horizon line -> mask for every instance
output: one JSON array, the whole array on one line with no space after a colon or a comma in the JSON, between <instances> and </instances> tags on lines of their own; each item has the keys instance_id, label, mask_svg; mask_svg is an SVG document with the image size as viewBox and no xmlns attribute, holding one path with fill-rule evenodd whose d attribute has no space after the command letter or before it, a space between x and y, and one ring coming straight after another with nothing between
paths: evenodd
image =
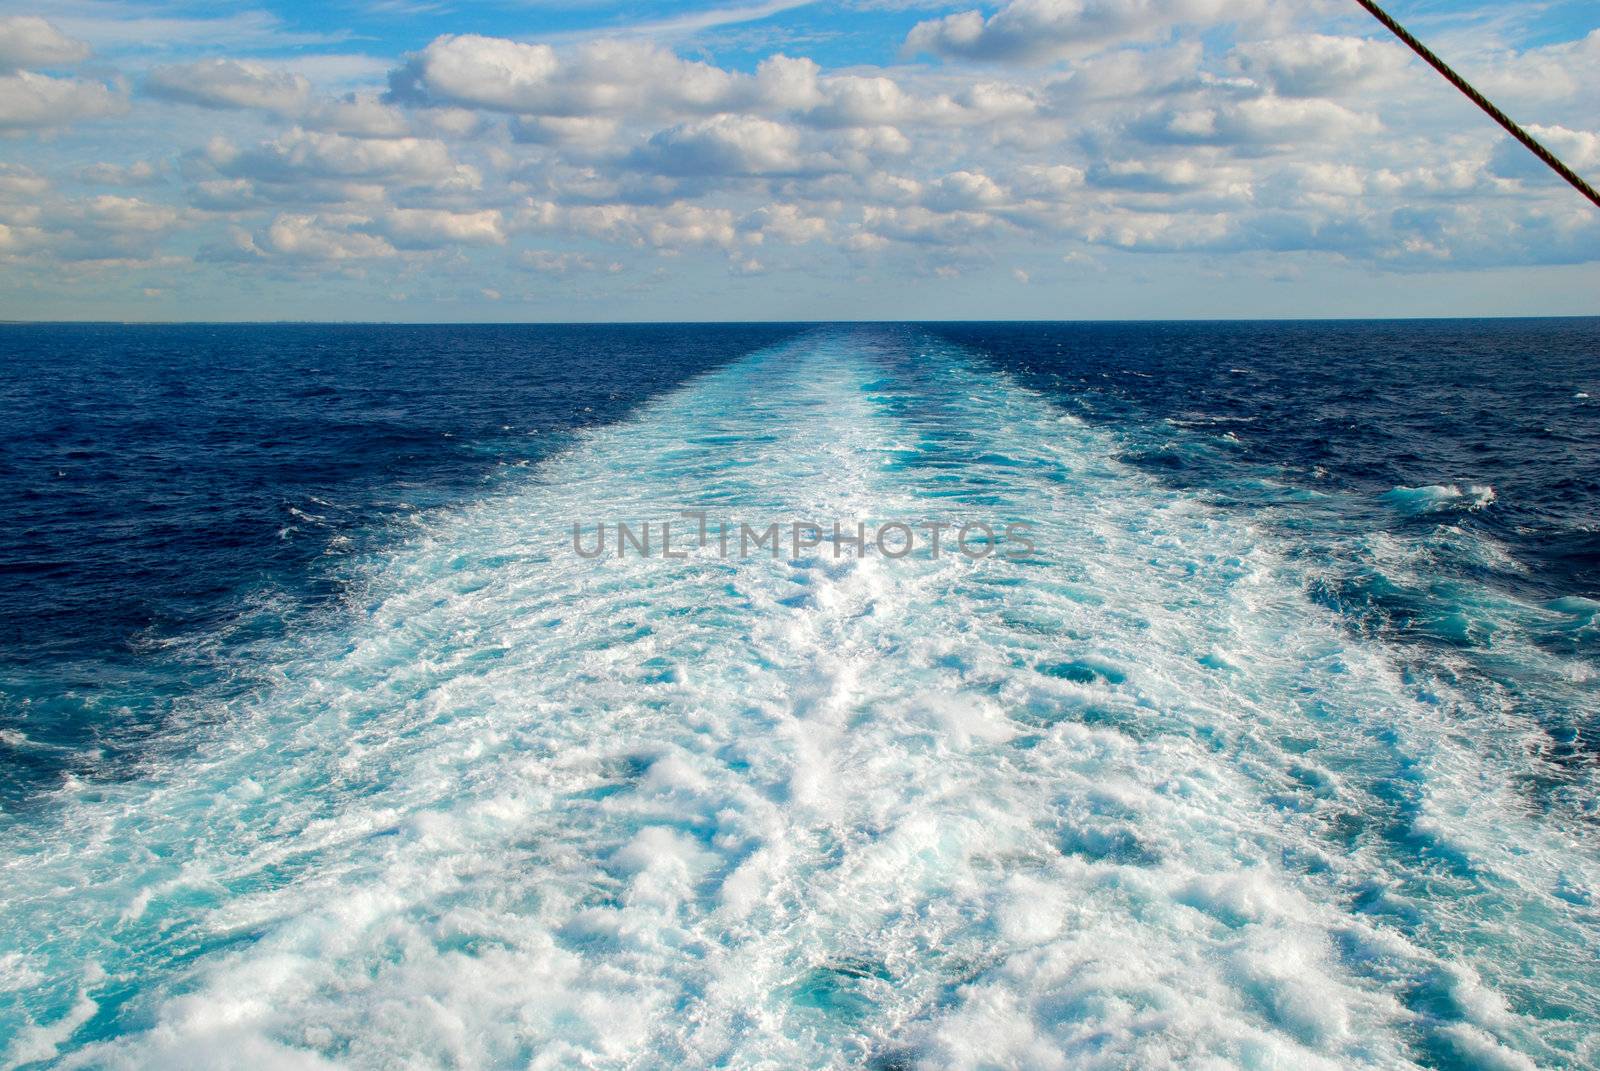
<instances>
[{"instance_id":1,"label":"horizon line","mask_svg":"<svg viewBox=\"0 0 1600 1071\"><path fill-rule=\"evenodd\" d=\"M1584 313L1528 314L1337 316L1081 318L898 318L842 319L824 318L748 320L728 319L692 320L619 319L615 320L485 320L261 319L18 319L0 318L0 326L377 326L442 327L669 326L854 325L937 324L1112 324L1446 322L1600 319L1600 312Z\"/></svg>"}]
</instances>

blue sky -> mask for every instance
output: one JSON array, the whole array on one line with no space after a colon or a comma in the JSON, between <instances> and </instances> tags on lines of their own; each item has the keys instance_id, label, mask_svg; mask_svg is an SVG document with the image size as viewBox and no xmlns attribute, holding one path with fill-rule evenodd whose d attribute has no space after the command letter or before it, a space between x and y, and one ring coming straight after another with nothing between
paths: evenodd
<instances>
[{"instance_id":1,"label":"blue sky","mask_svg":"<svg viewBox=\"0 0 1600 1071\"><path fill-rule=\"evenodd\" d=\"M374 0L266 4L0 3L0 318L448 320L1297 316L1600 313L1600 216L1395 43L1351 0L893 0L838 3L480 3ZM1600 176L1600 9L1591 0L1524 3L1395 0L1390 8L1585 174Z\"/></svg>"}]
</instances>

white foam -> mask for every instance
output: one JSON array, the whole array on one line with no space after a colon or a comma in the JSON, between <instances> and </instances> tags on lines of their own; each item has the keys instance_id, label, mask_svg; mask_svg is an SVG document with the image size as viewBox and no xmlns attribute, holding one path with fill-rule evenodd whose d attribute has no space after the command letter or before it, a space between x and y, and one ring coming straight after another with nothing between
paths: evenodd
<instances>
[{"instance_id":1,"label":"white foam","mask_svg":"<svg viewBox=\"0 0 1600 1071\"><path fill-rule=\"evenodd\" d=\"M1537 980L1592 1008L1595 980L1569 957L1573 935L1595 936L1591 913L1554 890L1596 888L1600 873L1581 837L1517 807L1514 784L1528 769L1525 728L1433 681L1424 700L1378 647L1354 642L1305 598L1295 566L1242 522L1116 463L1117 442L1003 379L934 349L914 382L881 340L830 332L710 375L584 441L503 494L426 520L417 538L371 573L348 632L286 639L274 689L194 718L192 753L126 786L66 790L52 825L5 837L0 898L15 934L57 934L20 989L69 1066L857 1066L883 1059L934 1067L1406 1067L1427 1040L1510 1061L1574 1051L1576 1024L1535 1018L1498 993ZM572 520L665 516L691 505L758 520L1003 515L1037 523L1035 560L722 561L708 548L682 560L578 560L567 545ZM96 957L138 982L139 996L99 1038L55 1013L100 991L76 966ZM1513 907L1526 919L1514 955L1486 940L1443 954L1429 935L1486 927ZM1453 1017L1402 1000L1446 976Z\"/></svg>"},{"instance_id":2,"label":"white foam","mask_svg":"<svg viewBox=\"0 0 1600 1071\"><path fill-rule=\"evenodd\" d=\"M1493 487L1488 485L1468 485L1465 489L1455 484L1437 484L1417 487L1398 486L1385 493L1384 498L1402 512L1413 514L1421 514L1452 510L1472 511L1482 509L1495 501L1496 495Z\"/></svg>"}]
</instances>

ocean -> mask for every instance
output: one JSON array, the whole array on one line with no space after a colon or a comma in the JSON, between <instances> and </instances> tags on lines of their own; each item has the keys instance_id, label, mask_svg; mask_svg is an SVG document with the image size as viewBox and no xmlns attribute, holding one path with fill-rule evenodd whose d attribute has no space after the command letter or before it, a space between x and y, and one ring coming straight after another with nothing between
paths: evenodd
<instances>
[{"instance_id":1,"label":"ocean","mask_svg":"<svg viewBox=\"0 0 1600 1071\"><path fill-rule=\"evenodd\" d=\"M1600 319L1363 322L655 325L618 326L0 325L0 770L0 1067L1600 1068Z\"/></svg>"}]
</instances>

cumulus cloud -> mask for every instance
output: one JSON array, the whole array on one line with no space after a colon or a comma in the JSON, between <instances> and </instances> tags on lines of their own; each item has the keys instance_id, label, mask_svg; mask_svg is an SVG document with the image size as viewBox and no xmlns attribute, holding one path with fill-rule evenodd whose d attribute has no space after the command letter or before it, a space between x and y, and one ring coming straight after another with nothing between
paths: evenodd
<instances>
[{"instance_id":1,"label":"cumulus cloud","mask_svg":"<svg viewBox=\"0 0 1600 1071\"><path fill-rule=\"evenodd\" d=\"M1189 191L1205 188L1212 180L1214 169L1192 159L1180 158L1154 161L1128 160L1109 161L1095 165L1090 170L1088 178L1094 186L1126 189L1147 192L1170 193Z\"/></svg>"},{"instance_id":2,"label":"cumulus cloud","mask_svg":"<svg viewBox=\"0 0 1600 1071\"><path fill-rule=\"evenodd\" d=\"M829 222L825 217L807 212L804 207L794 204L777 203L766 205L752 212L740 221L740 228L759 243L771 238L787 244L802 244L825 238L829 232Z\"/></svg>"},{"instance_id":3,"label":"cumulus cloud","mask_svg":"<svg viewBox=\"0 0 1600 1071\"><path fill-rule=\"evenodd\" d=\"M412 249L429 249L460 245L501 245L506 241L501 211L489 209L457 212L441 209L399 208L387 212L375 225L375 229L389 239L396 247Z\"/></svg>"},{"instance_id":4,"label":"cumulus cloud","mask_svg":"<svg viewBox=\"0 0 1600 1071\"><path fill-rule=\"evenodd\" d=\"M240 178L228 179L215 178L198 181L190 188L188 196L191 206L205 211L226 212L236 212L269 204L271 199L258 193L255 184L249 180Z\"/></svg>"},{"instance_id":5,"label":"cumulus cloud","mask_svg":"<svg viewBox=\"0 0 1600 1071\"><path fill-rule=\"evenodd\" d=\"M755 99L775 108L788 111L803 111L819 103L822 96L820 85L821 66L809 58L788 56L780 54L765 58L757 67L755 83Z\"/></svg>"},{"instance_id":6,"label":"cumulus cloud","mask_svg":"<svg viewBox=\"0 0 1600 1071\"><path fill-rule=\"evenodd\" d=\"M87 44L67 36L45 19L35 16L0 16L0 74L9 74L25 69L51 69L72 66L89 57L90 50Z\"/></svg>"},{"instance_id":7,"label":"cumulus cloud","mask_svg":"<svg viewBox=\"0 0 1600 1071\"><path fill-rule=\"evenodd\" d=\"M59 127L79 120L119 115L128 110L125 99L102 84L85 80L53 77L29 71L0 76L0 132Z\"/></svg>"},{"instance_id":8,"label":"cumulus cloud","mask_svg":"<svg viewBox=\"0 0 1600 1071\"><path fill-rule=\"evenodd\" d=\"M571 116L590 115L645 115L689 111L714 112L722 109L742 80L728 72L701 62L682 59L669 51L636 41L595 41L563 53L546 44L528 44L469 34L440 36L391 75L391 98L400 102L449 104L529 115Z\"/></svg>"},{"instance_id":9,"label":"cumulus cloud","mask_svg":"<svg viewBox=\"0 0 1600 1071\"><path fill-rule=\"evenodd\" d=\"M532 117L518 117L513 121L512 130L515 139L520 142L594 151L610 146L616 138L620 125L616 118L588 116L536 116Z\"/></svg>"},{"instance_id":10,"label":"cumulus cloud","mask_svg":"<svg viewBox=\"0 0 1600 1071\"><path fill-rule=\"evenodd\" d=\"M309 79L300 73L255 62L211 59L191 63L156 67L143 81L144 92L152 98L220 110L256 110L294 121L303 128L363 138L401 138L429 128L454 134L467 133L476 125L476 117L446 109L429 109L413 115L381 99L375 92L348 93L335 97L318 97Z\"/></svg>"},{"instance_id":11,"label":"cumulus cloud","mask_svg":"<svg viewBox=\"0 0 1600 1071\"><path fill-rule=\"evenodd\" d=\"M994 180L982 173L970 171L958 171L942 177L929 187L924 204L939 211L980 210L996 206L1006 201L1006 194Z\"/></svg>"},{"instance_id":12,"label":"cumulus cloud","mask_svg":"<svg viewBox=\"0 0 1600 1071\"><path fill-rule=\"evenodd\" d=\"M184 213L172 206L135 197L103 195L75 199L52 196L49 185L31 175L13 173L7 177L23 181L0 182L0 217L6 229L8 251L30 253L52 262L136 261L151 257L167 237L185 224ZM19 203L10 199L19 193L27 199Z\"/></svg>"},{"instance_id":13,"label":"cumulus cloud","mask_svg":"<svg viewBox=\"0 0 1600 1071\"><path fill-rule=\"evenodd\" d=\"M315 101L304 107L299 114L301 125L322 131L368 138L401 138L413 132L412 124L403 110L385 103L375 93L357 94L352 93L332 100ZM430 113L423 117L425 125L431 125L453 133L465 133L475 124L475 118L469 116L465 123L453 122L455 116Z\"/></svg>"},{"instance_id":14,"label":"cumulus cloud","mask_svg":"<svg viewBox=\"0 0 1600 1071\"><path fill-rule=\"evenodd\" d=\"M1171 143L1225 145L1262 148L1288 145L1311 147L1376 133L1382 126L1377 118L1323 98L1288 98L1267 94L1239 98L1184 101L1155 110L1130 128L1146 141Z\"/></svg>"},{"instance_id":15,"label":"cumulus cloud","mask_svg":"<svg viewBox=\"0 0 1600 1071\"><path fill-rule=\"evenodd\" d=\"M1600 27L1577 40L1557 42L1523 50L1501 48L1474 60L1473 69L1476 84L1498 102L1506 105L1526 103L1548 108L1552 104L1575 103L1591 116L1600 110Z\"/></svg>"},{"instance_id":16,"label":"cumulus cloud","mask_svg":"<svg viewBox=\"0 0 1600 1071\"><path fill-rule=\"evenodd\" d=\"M1600 176L1600 132L1570 129L1562 126L1545 126L1534 124L1527 130L1572 169L1595 180ZM1491 168L1494 174L1507 178L1530 180L1547 184L1560 184L1563 180L1552 172L1524 146L1508 137L1498 141L1491 160Z\"/></svg>"},{"instance_id":17,"label":"cumulus cloud","mask_svg":"<svg viewBox=\"0 0 1600 1071\"><path fill-rule=\"evenodd\" d=\"M774 121L746 115L720 115L713 118L679 125L656 134L630 158L636 166L679 177L794 174L809 166L801 158L799 132L791 127Z\"/></svg>"},{"instance_id":18,"label":"cumulus cloud","mask_svg":"<svg viewBox=\"0 0 1600 1071\"><path fill-rule=\"evenodd\" d=\"M1169 47L1142 49L1119 49L1073 62L1060 77L1052 78L1045 87L1049 109L1056 115L1072 115L1087 107L1112 103L1148 100L1191 87L1203 79L1204 49L1198 42L1181 42Z\"/></svg>"},{"instance_id":19,"label":"cumulus cloud","mask_svg":"<svg viewBox=\"0 0 1600 1071\"><path fill-rule=\"evenodd\" d=\"M470 190L481 186L481 175L475 167L457 163L440 140L413 138L369 139L294 128L277 138L242 151L223 141L208 147L207 157L223 176L273 183L297 183L312 179L435 187L443 189Z\"/></svg>"},{"instance_id":20,"label":"cumulus cloud","mask_svg":"<svg viewBox=\"0 0 1600 1071\"><path fill-rule=\"evenodd\" d=\"M88 51L40 19L0 19L0 131L20 136L39 131L37 168L0 167L0 243L10 266L34 257L154 258L178 230L195 227L201 259L246 270L401 278L433 260L482 275L452 285L476 295L509 269L604 283L614 271L677 256L672 272L628 271L626 286L648 287L691 270L833 272L882 264L910 279L939 271L1019 271L1041 284L1065 244L1147 252L1311 251L1399 270L1487 265L1538 238L1538 257L1579 260L1600 243L1600 224L1558 199L1538 163L1488 125L1430 126L1395 98L1428 73L1387 40L1350 36L1309 8L1252 0L1014 0L918 23L905 43L917 62L840 67L785 53L727 67L634 39L534 43L450 32L395 60L341 54L263 61L228 55L158 66L140 80L139 127L126 139L145 160L48 149L53 127L128 109L118 85L63 73ZM1522 50L1485 44L1482 66L1524 102L1517 114L1549 116L1541 134L1581 170L1600 171L1592 70L1600 70L1600 36ZM141 197L69 198L83 184Z\"/></svg>"},{"instance_id":21,"label":"cumulus cloud","mask_svg":"<svg viewBox=\"0 0 1600 1071\"><path fill-rule=\"evenodd\" d=\"M23 199L33 199L41 196L50 189L50 181L30 168L16 164L0 164L0 200Z\"/></svg>"},{"instance_id":22,"label":"cumulus cloud","mask_svg":"<svg viewBox=\"0 0 1600 1071\"><path fill-rule=\"evenodd\" d=\"M878 242L895 241L921 245L963 246L987 236L1004 226L1000 218L989 213L973 211L939 211L919 205L905 207L867 205L862 210L858 233L872 237L857 245L873 246Z\"/></svg>"},{"instance_id":23,"label":"cumulus cloud","mask_svg":"<svg viewBox=\"0 0 1600 1071\"><path fill-rule=\"evenodd\" d=\"M1085 215L1073 223L1073 232L1084 240L1124 249L1152 252L1177 252L1195 250L1218 250L1237 247L1236 218L1225 212L1136 211L1120 206L1110 206Z\"/></svg>"},{"instance_id":24,"label":"cumulus cloud","mask_svg":"<svg viewBox=\"0 0 1600 1071\"><path fill-rule=\"evenodd\" d=\"M520 215L520 225L535 231L560 229L567 232L629 245L672 251L691 247L732 248L739 245L741 236L731 209L702 206L684 201L663 205L563 205L546 201L529 204Z\"/></svg>"},{"instance_id":25,"label":"cumulus cloud","mask_svg":"<svg viewBox=\"0 0 1600 1071\"><path fill-rule=\"evenodd\" d=\"M763 59L752 75L684 59L662 48L635 41L598 41L566 49L474 35L440 36L391 74L389 101L417 106L451 106L487 109L519 116L517 135L527 141L550 143L596 140L594 123L737 115L790 120L818 128L881 127L903 122L958 123L1028 115L1038 103L1024 88L993 82L962 88L960 93L917 97L887 75L824 74L813 60L777 55Z\"/></svg>"},{"instance_id":26,"label":"cumulus cloud","mask_svg":"<svg viewBox=\"0 0 1600 1071\"><path fill-rule=\"evenodd\" d=\"M819 100L807 113L812 122L825 126L868 126L891 125L907 117L912 101L896 82L884 76L842 76L829 79L819 93Z\"/></svg>"},{"instance_id":27,"label":"cumulus cloud","mask_svg":"<svg viewBox=\"0 0 1600 1071\"><path fill-rule=\"evenodd\" d=\"M283 257L302 260L341 262L396 256L396 250L385 238L359 229L371 225L371 220L361 216L306 214L283 214L276 217L261 236L251 242L250 249Z\"/></svg>"},{"instance_id":28,"label":"cumulus cloud","mask_svg":"<svg viewBox=\"0 0 1600 1071\"><path fill-rule=\"evenodd\" d=\"M841 160L848 161L848 169L857 173L869 170L875 160L906 155L912 148L912 141L896 127L881 125L877 126L851 128L843 132L833 141L832 150Z\"/></svg>"},{"instance_id":29,"label":"cumulus cloud","mask_svg":"<svg viewBox=\"0 0 1600 1071\"><path fill-rule=\"evenodd\" d=\"M1082 168L1061 164L1048 165L1028 164L1019 169L1018 178L1015 184L1022 194L1035 196L1062 197L1082 186L1085 181L1085 172Z\"/></svg>"},{"instance_id":30,"label":"cumulus cloud","mask_svg":"<svg viewBox=\"0 0 1600 1071\"><path fill-rule=\"evenodd\" d=\"M89 57L89 46L66 35L46 20L35 16L0 17L0 134L62 127L79 120L122 114L128 107L121 94L96 81L66 77L55 77L24 68L57 68L71 66Z\"/></svg>"},{"instance_id":31,"label":"cumulus cloud","mask_svg":"<svg viewBox=\"0 0 1600 1071\"><path fill-rule=\"evenodd\" d=\"M1399 45L1357 37L1303 34L1246 43L1234 49L1233 60L1239 70L1269 86L1280 95L1294 97L1320 97L1351 93L1375 78L1393 74L1403 68L1411 54Z\"/></svg>"},{"instance_id":32,"label":"cumulus cloud","mask_svg":"<svg viewBox=\"0 0 1600 1071\"><path fill-rule=\"evenodd\" d=\"M284 115L293 115L303 110L311 94L310 82L300 74L273 69L257 63L223 59L213 59L181 65L158 67L149 74L144 85L145 91L154 97L211 108L259 109Z\"/></svg>"},{"instance_id":33,"label":"cumulus cloud","mask_svg":"<svg viewBox=\"0 0 1600 1071\"><path fill-rule=\"evenodd\" d=\"M924 53L982 61L1036 63L1089 52L1111 43L1147 39L1180 24L1215 22L1248 18L1262 8L1258 0L1013 0L987 19L976 9L918 23L909 33L904 50L909 54Z\"/></svg>"},{"instance_id":34,"label":"cumulus cloud","mask_svg":"<svg viewBox=\"0 0 1600 1071\"><path fill-rule=\"evenodd\" d=\"M100 233L159 233L169 230L179 219L179 212L169 205L154 203L136 198L111 195L100 195L78 203L73 212L84 226Z\"/></svg>"}]
</instances>

